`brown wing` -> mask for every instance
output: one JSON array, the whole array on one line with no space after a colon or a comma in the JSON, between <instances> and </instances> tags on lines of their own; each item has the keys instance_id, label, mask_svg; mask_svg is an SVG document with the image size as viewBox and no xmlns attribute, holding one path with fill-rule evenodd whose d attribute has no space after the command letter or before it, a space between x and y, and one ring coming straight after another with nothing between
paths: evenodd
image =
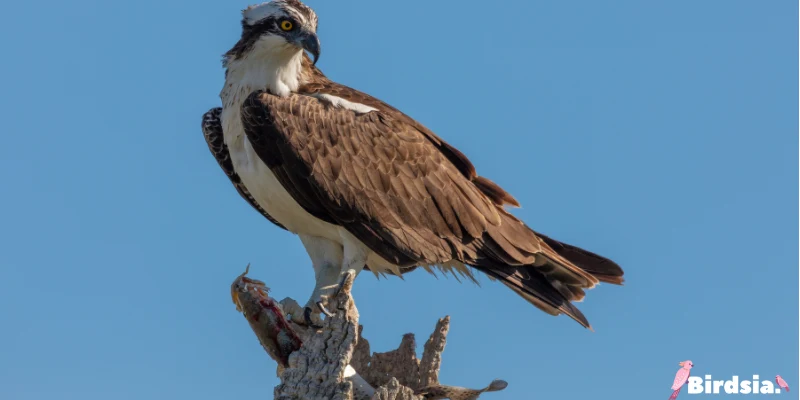
<instances>
[{"instance_id":1,"label":"brown wing","mask_svg":"<svg viewBox=\"0 0 800 400\"><path fill-rule=\"evenodd\" d=\"M345 227L373 251L396 265L432 265L457 260L497 278L538 307L551 314L566 313L587 327L587 320L569 301L583 299L583 288L592 288L599 280L561 256L524 224L502 209L497 200L474 181L474 169L465 173L463 166L452 160L452 152L446 151L416 126L390 110L358 114L350 110L335 107L310 96L298 95L282 98L261 92L250 95L242 107L242 119L249 141L260 158L269 166L281 183L299 204L311 214Z\"/></svg>"},{"instance_id":2,"label":"brown wing","mask_svg":"<svg viewBox=\"0 0 800 400\"><path fill-rule=\"evenodd\" d=\"M374 251L389 261L399 265L434 264L443 263L458 257L453 250L482 236L490 225L500 225L499 210L448 161L444 155L414 128L380 113L357 114L351 111L330 107L314 98L300 95L282 98L265 93L254 93L243 104L242 117L248 139L260 157L273 171L284 186L304 208L317 217L346 227Z\"/></svg>"},{"instance_id":3,"label":"brown wing","mask_svg":"<svg viewBox=\"0 0 800 400\"><path fill-rule=\"evenodd\" d=\"M268 220L282 229L286 229L257 204L255 200L249 192L234 169L227 146L224 141L223 133L220 116L223 108L213 108L203 115L202 122L202 130L209 149L223 171L230 180L237 191L251 206Z\"/></svg>"},{"instance_id":4,"label":"brown wing","mask_svg":"<svg viewBox=\"0 0 800 400\"><path fill-rule=\"evenodd\" d=\"M377 109L396 120L406 124L419 132L427 139L468 179L480 190L494 202L499 205L508 205L519 207L520 205L515 198L489 179L477 175L475 167L463 153L439 137L425 126L388 104L371 96L357 90L328 80L320 71L315 69L316 76L314 82L304 85L299 89L299 93L324 93L339 97L352 102L366 105Z\"/></svg>"}]
</instances>

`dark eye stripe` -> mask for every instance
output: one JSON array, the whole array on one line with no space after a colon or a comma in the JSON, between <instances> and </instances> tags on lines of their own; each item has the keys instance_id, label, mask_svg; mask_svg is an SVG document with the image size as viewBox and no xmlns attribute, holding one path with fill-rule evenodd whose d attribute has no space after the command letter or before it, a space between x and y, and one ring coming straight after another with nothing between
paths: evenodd
<instances>
[{"instance_id":1,"label":"dark eye stripe","mask_svg":"<svg viewBox=\"0 0 800 400\"><path fill-rule=\"evenodd\" d=\"M238 42L223 56L223 65L227 64L228 60L240 58L244 54L251 49L260 36L266 33L288 34L297 30L302 24L298 23L298 19L305 19L314 30L317 26L317 20L316 16L311 9L294 0L285 0L290 6L295 5L293 10L284 9L284 15L273 15L260 20L251 25L247 23L245 19L242 20L242 36ZM283 21L287 21L292 24L291 28L287 30L283 30L280 25Z\"/></svg>"},{"instance_id":2,"label":"dark eye stripe","mask_svg":"<svg viewBox=\"0 0 800 400\"><path fill-rule=\"evenodd\" d=\"M233 48L226 53L225 59L238 58L251 49L260 36L268 32L281 33L285 32L280 29L278 20L273 16L264 19L253 25L249 25L244 21L242 21L243 30L241 39L236 44ZM281 21L286 18L281 17Z\"/></svg>"}]
</instances>

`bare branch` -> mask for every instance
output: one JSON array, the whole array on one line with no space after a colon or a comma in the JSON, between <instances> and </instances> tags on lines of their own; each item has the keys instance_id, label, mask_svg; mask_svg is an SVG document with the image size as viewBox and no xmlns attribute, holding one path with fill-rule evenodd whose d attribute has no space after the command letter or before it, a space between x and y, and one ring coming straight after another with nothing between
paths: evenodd
<instances>
[{"instance_id":1,"label":"bare branch","mask_svg":"<svg viewBox=\"0 0 800 400\"><path fill-rule=\"evenodd\" d=\"M278 363L278 372L281 382L274 390L274 399L399 400L444 399L463 400L477 399L480 394L504 389L507 385L506 381L496 380L484 389L472 389L442 385L438 381L450 320L448 316L439 320L433 333L425 344L421 362L416 356L416 341L413 334L404 335L398 348L387 352L370 354L369 342L361 336L364 327L358 325L359 316L350 292L355 275L347 275L341 290L332 301L335 314L325 319L322 330L315 330L292 322L303 312L295 300L286 298L279 303L268 296L268 289L263 282L246 277L246 271L231 285L231 293L238 310L242 312L268 355ZM285 318L290 313L293 318Z\"/></svg>"}]
</instances>

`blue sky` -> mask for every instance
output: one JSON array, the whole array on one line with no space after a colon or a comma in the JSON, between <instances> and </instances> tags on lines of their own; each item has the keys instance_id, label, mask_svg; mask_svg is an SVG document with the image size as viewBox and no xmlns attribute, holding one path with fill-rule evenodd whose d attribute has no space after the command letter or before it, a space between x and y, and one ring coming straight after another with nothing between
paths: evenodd
<instances>
[{"instance_id":1,"label":"blue sky","mask_svg":"<svg viewBox=\"0 0 800 400\"><path fill-rule=\"evenodd\" d=\"M443 383L475 387L503 377L509 389L485 398L666 398L679 361L693 359L696 373L722 379L758 374L768 379L779 373L798 390L798 104L797 3L789 1L504 1L501 5L483 1L308 1L318 11L323 52L319 65L331 78L387 101L423 123L468 155L481 173L510 191L524 206L514 212L538 231L608 256L625 267L626 287L599 286L579 305L597 330L593 334L565 317L554 318L535 309L502 286L482 278L482 287L415 271L405 281L361 275L356 283L355 298L373 351L393 349L406 331L416 333L421 346L439 317L451 314L452 324L441 376ZM199 0L118 2L48 1L7 3L0 17L3 138L0 179L5 184L0 209L0 399L230 399L271 397L275 368L229 299L229 283L252 261L252 276L266 281L276 297L308 298L314 274L298 238L270 225L239 198L208 152L199 128L201 114L218 104L223 75L219 57L238 39L241 2Z\"/></svg>"}]
</instances>

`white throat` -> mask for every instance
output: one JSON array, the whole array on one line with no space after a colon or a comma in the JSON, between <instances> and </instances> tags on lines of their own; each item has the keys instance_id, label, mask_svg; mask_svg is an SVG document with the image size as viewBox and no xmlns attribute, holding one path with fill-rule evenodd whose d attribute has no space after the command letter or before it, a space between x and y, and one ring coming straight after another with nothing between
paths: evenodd
<instances>
[{"instance_id":1,"label":"white throat","mask_svg":"<svg viewBox=\"0 0 800 400\"><path fill-rule=\"evenodd\" d=\"M302 50L286 46L282 46L270 51L265 51L259 48L267 45L262 39L255 44L255 48L242 58L229 61L225 85L221 94L222 100L226 104L226 97L233 95L241 101L252 92L256 90L268 90L272 94L284 97L297 90L301 84L301 74Z\"/></svg>"}]
</instances>

